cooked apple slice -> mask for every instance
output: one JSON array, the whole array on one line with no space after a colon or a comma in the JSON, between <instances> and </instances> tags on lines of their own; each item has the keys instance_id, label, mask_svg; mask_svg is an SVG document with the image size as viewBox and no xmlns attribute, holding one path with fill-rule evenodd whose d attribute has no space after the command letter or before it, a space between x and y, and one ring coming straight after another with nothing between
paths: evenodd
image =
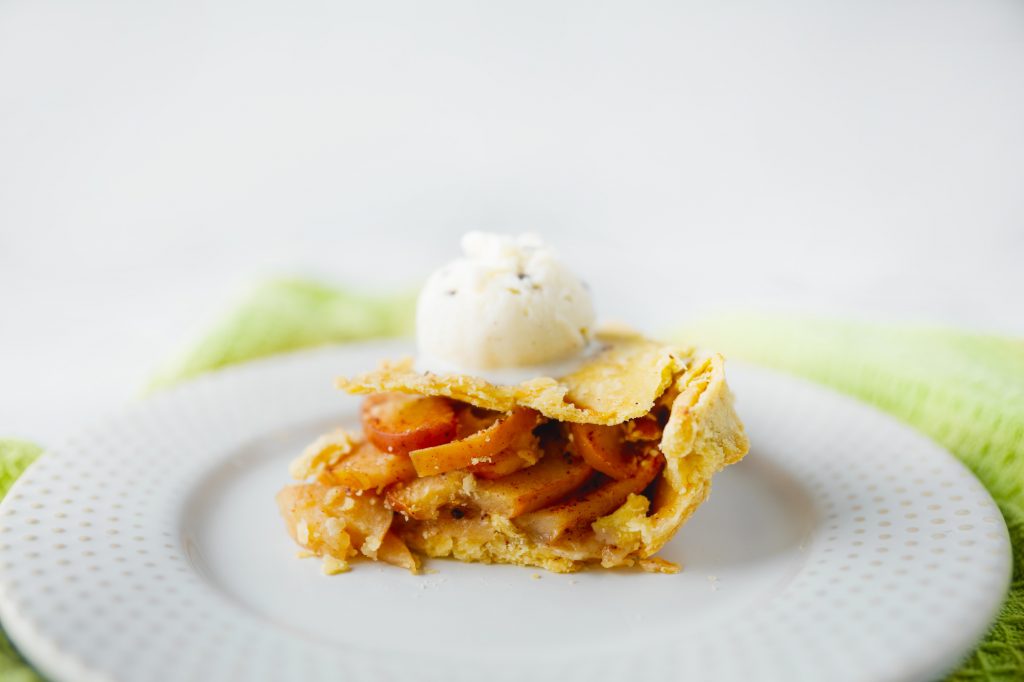
<instances>
[{"instance_id":1,"label":"cooked apple slice","mask_svg":"<svg viewBox=\"0 0 1024 682\"><path fill-rule=\"evenodd\" d=\"M638 463L633 447L627 446L623 438L623 429L621 425L608 426L571 423L570 430L573 442L578 453L595 469L615 479L624 480L636 475Z\"/></svg>"},{"instance_id":2,"label":"cooked apple slice","mask_svg":"<svg viewBox=\"0 0 1024 682\"><path fill-rule=\"evenodd\" d=\"M419 520L427 520L436 519L440 508L456 504L463 498L472 481L466 482L469 475L464 472L449 472L444 474L414 479L408 483L394 486L387 491L386 499L391 508L403 514L407 517Z\"/></svg>"},{"instance_id":3,"label":"cooked apple slice","mask_svg":"<svg viewBox=\"0 0 1024 682\"><path fill-rule=\"evenodd\" d=\"M364 402L361 415L366 438L381 450L389 453L406 454L413 450L435 446L449 441L456 436L456 416L450 401L442 397L423 397L392 393L382 393L368 396Z\"/></svg>"},{"instance_id":4,"label":"cooked apple slice","mask_svg":"<svg viewBox=\"0 0 1024 682\"><path fill-rule=\"evenodd\" d=\"M498 479L535 464L541 457L542 453L539 446L539 439L528 429L519 433L507 447L493 456L484 458L473 463L467 469L479 478L491 480Z\"/></svg>"},{"instance_id":5,"label":"cooked apple slice","mask_svg":"<svg viewBox=\"0 0 1024 682\"><path fill-rule=\"evenodd\" d=\"M504 413L497 411L483 409L468 405L464 405L461 409L457 409L456 413L457 429L456 438L461 439L491 426L502 417Z\"/></svg>"},{"instance_id":6,"label":"cooked apple slice","mask_svg":"<svg viewBox=\"0 0 1024 682\"><path fill-rule=\"evenodd\" d=\"M648 414L641 417L628 421L623 424L624 431L623 436L626 441L636 442L641 441L658 441L662 438L663 429L657 417L652 414Z\"/></svg>"},{"instance_id":7,"label":"cooked apple slice","mask_svg":"<svg viewBox=\"0 0 1024 682\"><path fill-rule=\"evenodd\" d=\"M476 505L483 511L512 518L544 507L557 501L583 485L594 469L580 458L558 452L550 452L535 465L500 479L491 481L478 480L472 497Z\"/></svg>"},{"instance_id":8,"label":"cooked apple slice","mask_svg":"<svg viewBox=\"0 0 1024 682\"><path fill-rule=\"evenodd\" d=\"M382 500L372 495L346 495L346 488L326 486L321 484L307 484L284 487L277 496L277 501L290 533L297 543L321 556L329 555L343 563L347 561L351 549L357 549L368 557L374 558L391 524L393 512L385 507Z\"/></svg>"},{"instance_id":9,"label":"cooked apple slice","mask_svg":"<svg viewBox=\"0 0 1024 682\"><path fill-rule=\"evenodd\" d=\"M380 546L377 550L377 558L390 564L404 568L413 573L417 573L419 569L419 561L400 537L393 531L389 530L383 537Z\"/></svg>"},{"instance_id":10,"label":"cooked apple slice","mask_svg":"<svg viewBox=\"0 0 1024 682\"><path fill-rule=\"evenodd\" d=\"M310 550L317 551L312 542L313 538L308 532L308 519L312 519L323 515L319 511L320 504L328 487L323 485L316 484L288 485L278 492L275 499L286 524L287 529L296 543ZM305 529L300 521L306 523Z\"/></svg>"},{"instance_id":11,"label":"cooked apple slice","mask_svg":"<svg viewBox=\"0 0 1024 682\"><path fill-rule=\"evenodd\" d=\"M661 470L664 463L663 456L648 457L641 462L635 475L628 479L608 481L591 491L577 498L561 504L525 514L515 519L514 523L538 539L545 542L553 541L569 529L586 525L610 513L623 504L630 494L638 494L651 483Z\"/></svg>"},{"instance_id":12,"label":"cooked apple slice","mask_svg":"<svg viewBox=\"0 0 1024 682\"><path fill-rule=\"evenodd\" d=\"M329 477L335 483L354 490L380 490L389 485L399 482L408 481L416 478L416 472L407 454L386 452L379 449L369 442L364 442L357 446L354 452L340 461L328 470Z\"/></svg>"},{"instance_id":13,"label":"cooked apple slice","mask_svg":"<svg viewBox=\"0 0 1024 682\"><path fill-rule=\"evenodd\" d=\"M483 479L490 480L499 479L528 467L535 463L539 458L539 452L534 450L524 450L506 449L491 457L486 458L468 467L468 471Z\"/></svg>"},{"instance_id":14,"label":"cooked apple slice","mask_svg":"<svg viewBox=\"0 0 1024 682\"><path fill-rule=\"evenodd\" d=\"M539 414L530 408L517 408L488 427L461 439L432 447L414 450L409 453L415 468L419 476L428 476L465 468L492 458L511 444L522 432L531 430L538 424Z\"/></svg>"}]
</instances>

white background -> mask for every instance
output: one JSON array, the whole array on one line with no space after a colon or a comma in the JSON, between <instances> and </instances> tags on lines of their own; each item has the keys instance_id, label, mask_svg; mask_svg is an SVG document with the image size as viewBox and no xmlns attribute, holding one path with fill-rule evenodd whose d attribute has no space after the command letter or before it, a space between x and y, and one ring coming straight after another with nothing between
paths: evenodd
<instances>
[{"instance_id":1,"label":"white background","mask_svg":"<svg viewBox=\"0 0 1024 682\"><path fill-rule=\"evenodd\" d=\"M455 254L457 236L469 228L544 233L592 285L602 314L654 329L710 311L740 307L952 324L1024 335L1024 4L1014 0L806 2L525 2L119 3L0 0L0 433L48 442L132 398L161 361L184 346L253 282L277 273L310 274L372 290L413 287L434 266Z\"/></svg>"}]
</instances>

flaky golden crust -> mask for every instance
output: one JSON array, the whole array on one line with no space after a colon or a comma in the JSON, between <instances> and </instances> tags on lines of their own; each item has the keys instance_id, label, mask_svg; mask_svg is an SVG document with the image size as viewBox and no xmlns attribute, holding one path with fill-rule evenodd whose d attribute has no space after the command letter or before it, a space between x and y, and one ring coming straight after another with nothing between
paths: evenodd
<instances>
[{"instance_id":1,"label":"flaky golden crust","mask_svg":"<svg viewBox=\"0 0 1024 682\"><path fill-rule=\"evenodd\" d=\"M542 377L515 385L497 385L472 375L423 373L414 371L411 358L385 363L375 371L357 377L337 379L338 387L350 393L400 392L428 396L445 396L482 408L507 412L519 405L532 408L557 421L614 425L649 413L658 398L685 367L692 351L651 341L631 332L600 332L596 338L602 349L590 360L576 371L561 378Z\"/></svg>"},{"instance_id":2,"label":"flaky golden crust","mask_svg":"<svg viewBox=\"0 0 1024 682\"><path fill-rule=\"evenodd\" d=\"M653 513L648 516L648 505L629 501L613 514L595 522L595 532L606 542L640 557L649 557L661 549L710 493L712 474L738 461L748 452L749 444L743 426L733 408L733 397L725 381L724 360L720 354L694 357L686 372L678 377L674 387L680 392L672 402L670 416L660 443L666 462L653 503Z\"/></svg>"}]
</instances>

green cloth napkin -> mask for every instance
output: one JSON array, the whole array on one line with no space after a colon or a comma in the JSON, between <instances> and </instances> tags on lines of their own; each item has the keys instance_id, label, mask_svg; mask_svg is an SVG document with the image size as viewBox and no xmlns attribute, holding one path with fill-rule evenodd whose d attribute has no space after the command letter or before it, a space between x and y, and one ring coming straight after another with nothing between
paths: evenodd
<instances>
[{"instance_id":1,"label":"green cloth napkin","mask_svg":"<svg viewBox=\"0 0 1024 682\"><path fill-rule=\"evenodd\" d=\"M271 281L259 287L233 312L228 315L196 344L159 372L149 387L156 389L199 374L233 364L284 352L322 345L380 337L399 336L412 332L415 300L413 296L372 296L342 290L313 281L298 279L282 279Z\"/></svg>"},{"instance_id":2,"label":"green cloth napkin","mask_svg":"<svg viewBox=\"0 0 1024 682\"><path fill-rule=\"evenodd\" d=\"M974 470L999 503L1009 524L1014 548L1014 580L1010 598L987 638L950 679L995 682L1024 679L1024 555L1024 343L937 329L932 330L790 318L743 316L710 320L687 329L681 338L718 348L731 355L805 376L856 396L898 416L949 448ZM412 297L363 297L305 280L283 280L263 285L247 302L156 378L154 388L237 362L316 345L403 334L411 330ZM29 446L0 441L0 496L39 451ZM38 679L5 640L0 637L0 682L22 682Z\"/></svg>"},{"instance_id":3,"label":"green cloth napkin","mask_svg":"<svg viewBox=\"0 0 1024 682\"><path fill-rule=\"evenodd\" d=\"M11 439L0 439L0 499L2 499L16 479L40 454L41 448L33 444ZM40 679L36 674L19 655L2 629L0 629L0 682L36 682Z\"/></svg>"}]
</instances>

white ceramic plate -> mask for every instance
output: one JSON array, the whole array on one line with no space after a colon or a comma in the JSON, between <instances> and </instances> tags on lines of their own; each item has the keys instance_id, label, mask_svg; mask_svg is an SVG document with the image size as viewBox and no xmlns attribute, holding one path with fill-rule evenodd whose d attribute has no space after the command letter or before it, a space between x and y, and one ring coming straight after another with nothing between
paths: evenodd
<instances>
[{"instance_id":1,"label":"white ceramic plate","mask_svg":"<svg viewBox=\"0 0 1024 682\"><path fill-rule=\"evenodd\" d=\"M358 562L349 574L323 577L316 560L298 560L272 498L287 481L286 464L305 444L331 425L355 423L357 401L331 388L334 375L362 371L406 349L393 343L335 348L286 356L225 371L171 390L91 429L43 457L20 479L0 509L0 617L17 645L46 674L58 679L149 680L237 679L242 680L516 679L921 680L937 677L970 650L995 615L1009 582L1010 558L1006 528L990 496L965 468L938 446L872 409L812 385L761 370L732 365L729 375L753 444L749 457L716 478L714 494L661 554L686 566L678 576L600 570L561 576L526 568L429 561L436 573L416 577L389 566Z\"/></svg>"}]
</instances>

